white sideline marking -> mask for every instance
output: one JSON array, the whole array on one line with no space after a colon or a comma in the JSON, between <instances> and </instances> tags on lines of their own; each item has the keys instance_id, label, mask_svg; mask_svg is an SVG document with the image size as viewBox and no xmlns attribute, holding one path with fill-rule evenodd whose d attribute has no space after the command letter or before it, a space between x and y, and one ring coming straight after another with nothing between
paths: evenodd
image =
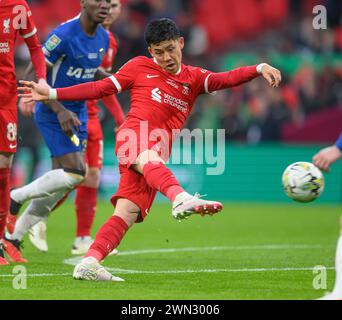
<instances>
[{"instance_id":1,"label":"white sideline marking","mask_svg":"<svg viewBox=\"0 0 342 320\"><path fill-rule=\"evenodd\" d=\"M140 250L125 251L121 252L119 251L117 255L132 255L141 254L162 253L170 253L185 252L208 251L214 251L229 250L233 251L242 250L266 250L289 249L305 249L322 248L322 245L301 245L296 244L292 245L266 245L244 246L223 246L201 247L177 248L152 249Z\"/></svg>"},{"instance_id":2,"label":"white sideline marking","mask_svg":"<svg viewBox=\"0 0 342 320\"><path fill-rule=\"evenodd\" d=\"M125 269L113 268L106 267L107 270L119 274L170 274L193 273L212 273L225 272L229 273L238 272L259 272L282 271L312 271L314 267L292 268L252 268L230 269L205 269L191 270L193 269L185 270L154 270L156 271L150 270L129 270ZM334 269L334 267L327 267L328 270Z\"/></svg>"},{"instance_id":3,"label":"white sideline marking","mask_svg":"<svg viewBox=\"0 0 342 320\"><path fill-rule=\"evenodd\" d=\"M114 268L105 268L109 271L118 274L168 274L205 273L214 273L223 272L227 273L244 272L257 272L292 271L312 271L314 267L306 267L302 268L252 268L230 269L207 269L191 270L193 269L185 270L154 270L156 271L150 270L133 270ZM28 277L49 277L72 276L72 273L52 274L54 273L46 274L27 274ZM0 278L13 277L17 276L14 274L0 274ZM334 267L327 267L326 269L330 270L334 270Z\"/></svg>"},{"instance_id":4,"label":"white sideline marking","mask_svg":"<svg viewBox=\"0 0 342 320\"><path fill-rule=\"evenodd\" d=\"M62 274L55 273L57 274L51 273L43 273L41 274L27 274L27 277L53 277L66 276L70 276L73 274L69 273L60 273ZM0 278L10 277L14 277L18 275L16 274L0 274Z\"/></svg>"}]
</instances>

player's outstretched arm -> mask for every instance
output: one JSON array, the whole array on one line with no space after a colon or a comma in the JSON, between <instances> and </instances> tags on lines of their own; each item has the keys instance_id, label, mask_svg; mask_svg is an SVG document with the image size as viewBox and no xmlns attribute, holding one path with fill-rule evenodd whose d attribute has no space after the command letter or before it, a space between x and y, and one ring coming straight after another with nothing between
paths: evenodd
<instances>
[{"instance_id":1,"label":"player's outstretched arm","mask_svg":"<svg viewBox=\"0 0 342 320\"><path fill-rule=\"evenodd\" d=\"M78 85L65 88L49 89L48 90L41 85L34 82L24 81L20 81L21 87L17 88L20 91L26 92L18 95L19 97L23 97L30 101L46 101L50 100L69 101L78 101L95 99L99 99L105 96L115 94L121 91L121 87L115 77L112 76L105 79L98 81L90 82Z\"/></svg>"},{"instance_id":2,"label":"player's outstretched arm","mask_svg":"<svg viewBox=\"0 0 342 320\"><path fill-rule=\"evenodd\" d=\"M243 84L252 80L260 76L264 77L271 87L277 88L281 81L281 74L279 70L265 63L263 63L258 65L241 67L230 71L218 73L211 73L207 78L205 82L205 90L207 93L229 88Z\"/></svg>"}]
</instances>

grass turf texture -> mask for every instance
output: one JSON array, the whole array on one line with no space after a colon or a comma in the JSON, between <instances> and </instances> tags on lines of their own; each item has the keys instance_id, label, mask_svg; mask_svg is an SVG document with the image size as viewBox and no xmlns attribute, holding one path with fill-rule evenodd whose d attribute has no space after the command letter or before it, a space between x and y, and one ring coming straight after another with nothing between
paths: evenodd
<instances>
[{"instance_id":1,"label":"grass turf texture","mask_svg":"<svg viewBox=\"0 0 342 320\"><path fill-rule=\"evenodd\" d=\"M247 204L225 203L225 208L223 212L213 217L192 216L189 220L180 223L172 219L169 204L155 204L148 218L144 223L134 226L127 234L119 248L120 252L125 253L136 250L211 247L203 250L190 249L186 251L144 253L111 256L106 259L105 266L124 270L115 273L127 281L120 283L106 283L79 281L73 280L71 276L74 267L63 263L63 259L70 258L70 250L74 238L75 216L72 203L68 201L51 216L48 223L49 252L44 254L36 251L25 237L24 255L30 261L27 265L27 290L15 290L12 285L14 264L0 268L0 299L312 299L322 296L326 290L315 290L313 286L314 274L312 268L318 265L333 267L334 263L336 241L339 233L338 223L341 210L339 206L332 206L312 204L306 205ZM106 202L100 202L94 227L96 231L112 212L112 207ZM331 290L334 284L335 272L331 269L327 269L327 290ZM306 270L266 270L248 271L240 269L257 269L260 268L310 268ZM134 270L142 273L129 273L125 270ZM209 268L213 272L203 272Z\"/></svg>"}]
</instances>

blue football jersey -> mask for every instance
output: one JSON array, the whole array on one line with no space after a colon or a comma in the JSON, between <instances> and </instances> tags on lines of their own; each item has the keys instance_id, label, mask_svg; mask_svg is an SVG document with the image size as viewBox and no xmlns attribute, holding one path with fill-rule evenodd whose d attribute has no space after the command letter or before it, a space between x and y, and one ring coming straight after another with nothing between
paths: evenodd
<instances>
[{"instance_id":1,"label":"blue football jersey","mask_svg":"<svg viewBox=\"0 0 342 320\"><path fill-rule=\"evenodd\" d=\"M342 151L342 131L337 141L336 142L336 146Z\"/></svg>"},{"instance_id":2,"label":"blue football jersey","mask_svg":"<svg viewBox=\"0 0 342 320\"><path fill-rule=\"evenodd\" d=\"M109 33L100 25L98 26L95 34L92 37L85 33L80 24L80 16L77 17L62 24L52 31L49 35L47 40L43 46L43 51L45 55L47 63L51 65L52 69L47 76L47 80L50 86L56 88L60 88L67 87L87 82L94 81L94 77L97 70L100 66L109 46ZM87 115L85 101L68 101L62 103L67 109L74 112L83 117ZM41 118L52 114L47 107L41 104L37 106L37 110L40 115L35 115Z\"/></svg>"}]
</instances>

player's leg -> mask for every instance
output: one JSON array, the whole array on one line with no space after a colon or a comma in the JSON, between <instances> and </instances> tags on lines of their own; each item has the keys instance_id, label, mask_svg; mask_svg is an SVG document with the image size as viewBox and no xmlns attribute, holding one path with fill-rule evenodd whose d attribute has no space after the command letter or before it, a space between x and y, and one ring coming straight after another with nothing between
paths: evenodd
<instances>
[{"instance_id":1,"label":"player's leg","mask_svg":"<svg viewBox=\"0 0 342 320\"><path fill-rule=\"evenodd\" d=\"M26 233L29 227L29 238L31 242L39 251L46 252L48 251L48 246L46 233L47 227L46 223L49 215L64 202L72 191L77 185L75 185L66 190L58 191L52 196L34 200L34 205L28 207L24 214L28 216L24 217L23 218L20 225L19 234ZM76 152L57 157L52 159L52 170L74 167L73 172L75 173L79 173L80 177L84 175L84 169L83 152ZM39 214L38 214L31 210L40 206ZM33 217L30 220L29 217Z\"/></svg>"},{"instance_id":2,"label":"player's leg","mask_svg":"<svg viewBox=\"0 0 342 320\"><path fill-rule=\"evenodd\" d=\"M16 105L11 108L5 109L0 109L0 265L7 265L8 263L4 256L4 250L6 250L3 245L3 236L10 204L10 170L12 166L13 156L16 151L17 143L16 144L17 132L17 116Z\"/></svg>"},{"instance_id":3,"label":"player's leg","mask_svg":"<svg viewBox=\"0 0 342 320\"><path fill-rule=\"evenodd\" d=\"M13 154L0 152L0 200L1 198L0 205L0 265L9 265L4 255L4 250L2 240L4 235L4 231L6 224L7 215L9 210L10 200L10 169L13 158Z\"/></svg>"},{"instance_id":4,"label":"player's leg","mask_svg":"<svg viewBox=\"0 0 342 320\"><path fill-rule=\"evenodd\" d=\"M337 243L336 253L335 260L335 269L336 273L335 282L334 288L332 292L321 298L318 300L342 300L342 217L341 215L340 222L340 236Z\"/></svg>"},{"instance_id":5,"label":"player's leg","mask_svg":"<svg viewBox=\"0 0 342 320\"><path fill-rule=\"evenodd\" d=\"M97 233L94 243L91 246L85 257L80 264L75 267L74 278L79 279L111 281L109 280L119 281L123 279L112 278L112 275L103 268L99 264L113 249L117 247L128 230L134 223L143 221L151 206L157 192L148 186L143 176L131 169L128 169L126 166L120 165L120 181L117 192L111 199L112 203L115 207L114 215L103 225Z\"/></svg>"},{"instance_id":6,"label":"player's leg","mask_svg":"<svg viewBox=\"0 0 342 320\"><path fill-rule=\"evenodd\" d=\"M18 213L22 204L26 201L39 198L51 196L55 192L72 190L73 188L84 180L85 171L85 167L83 154L83 150L86 144L87 136L86 122L79 127L78 137L82 144L76 146L70 139L70 137L66 136L62 130L55 114L45 117L39 109L35 115L36 122L40 132L53 158L57 161L59 165L57 169L53 169L29 184L17 189L11 191L11 201L10 212L14 215Z\"/></svg>"},{"instance_id":7,"label":"player's leg","mask_svg":"<svg viewBox=\"0 0 342 320\"><path fill-rule=\"evenodd\" d=\"M82 184L76 188L75 207L77 222L76 237L73 246L72 250L72 254L76 255L80 255L84 254L88 251L89 247L93 241L91 237L91 227L92 227L95 215L97 203L97 194L100 181L100 168L90 167L89 166L85 180Z\"/></svg>"},{"instance_id":8,"label":"player's leg","mask_svg":"<svg viewBox=\"0 0 342 320\"><path fill-rule=\"evenodd\" d=\"M84 179L85 171L85 167L82 154L79 151L61 156L56 158L60 164L61 168L51 170L29 184L11 191L11 206L10 208L11 214L16 215L19 211L24 202L34 199L45 197L51 197L53 193L62 191L66 192L73 189L77 185L81 183Z\"/></svg>"},{"instance_id":9,"label":"player's leg","mask_svg":"<svg viewBox=\"0 0 342 320\"><path fill-rule=\"evenodd\" d=\"M0 265L2 264L7 265L6 260L4 260L3 249L9 257L12 262L19 262L24 263L28 261L22 257L20 251L21 242L9 243L4 235L4 230L6 225L7 219L7 215L9 211L10 203L10 169L12 162L13 158L13 154L0 153L0 211Z\"/></svg>"},{"instance_id":10,"label":"player's leg","mask_svg":"<svg viewBox=\"0 0 342 320\"><path fill-rule=\"evenodd\" d=\"M107 281L123 281L123 279L114 276L99 264L110 252L118 246L129 228L136 222L140 213L140 208L134 203L128 199L120 198L116 204L115 212L99 230L97 234L94 242L81 262L74 269L73 277L78 280Z\"/></svg>"},{"instance_id":11,"label":"player's leg","mask_svg":"<svg viewBox=\"0 0 342 320\"><path fill-rule=\"evenodd\" d=\"M172 202L173 206L172 213L173 217L179 220L186 218L194 213L202 215L202 216L207 214L212 215L224 209L221 203L216 201L209 201L201 199L196 195L192 196L183 189L173 174L165 165L165 163L155 150L146 150L140 154L136 160L136 164L132 165L133 169L143 175L148 185L152 188L162 193Z\"/></svg>"},{"instance_id":12,"label":"player's leg","mask_svg":"<svg viewBox=\"0 0 342 320\"><path fill-rule=\"evenodd\" d=\"M88 133L87 147L86 151L85 158L88 167L85 181L77 187L75 198L75 206L77 225L76 236L71 253L77 255L83 255L88 251L89 247L93 241L91 237L91 227L92 227L95 215L97 203L97 195L100 182L100 178L103 159L103 136L101 124L98 118L90 118L87 125Z\"/></svg>"},{"instance_id":13,"label":"player's leg","mask_svg":"<svg viewBox=\"0 0 342 320\"><path fill-rule=\"evenodd\" d=\"M7 235L4 242L10 248L9 255L14 259L20 255L20 251L17 244L21 243L23 236L27 233L29 229L48 217L59 201L79 183L83 181L85 173L83 155L80 151L75 153L67 154L59 157L53 158L53 162L52 164L53 170L51 172L58 170L69 172L69 176L73 179L73 182L66 185L62 189L61 187L50 190L49 195L43 194L40 198L36 195L18 220L15 226L14 231L11 235ZM40 244L36 245L34 240L33 242L39 249L43 248L45 252L48 245ZM61 169L61 167L66 168L72 168L70 169ZM43 243L45 239L39 239ZM13 204L13 200L11 198L11 204Z\"/></svg>"}]
</instances>

